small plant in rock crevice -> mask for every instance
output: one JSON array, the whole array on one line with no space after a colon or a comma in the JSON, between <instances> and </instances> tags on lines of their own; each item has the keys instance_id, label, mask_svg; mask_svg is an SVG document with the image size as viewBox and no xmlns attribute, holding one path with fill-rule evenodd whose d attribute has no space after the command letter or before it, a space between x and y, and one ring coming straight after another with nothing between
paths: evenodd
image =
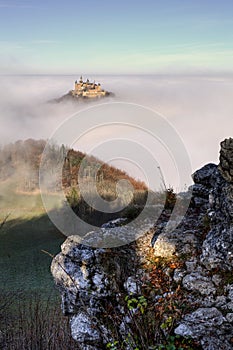
<instances>
[{"instance_id":1,"label":"small plant in rock crevice","mask_svg":"<svg viewBox=\"0 0 233 350\"><path fill-rule=\"evenodd\" d=\"M122 338L122 334L116 333L115 341L109 342L107 349L128 350L196 350L201 349L199 344L191 339L187 339L174 334L174 330L184 313L190 311L190 307L185 293L180 286L174 283L169 276L168 271L171 275L175 269L183 266L183 261L176 258L170 259L161 259L149 253L147 261L143 267L145 272L142 283L140 294L129 294L124 296L124 300L120 301L125 305L125 314L128 320L128 335Z\"/></svg>"}]
</instances>

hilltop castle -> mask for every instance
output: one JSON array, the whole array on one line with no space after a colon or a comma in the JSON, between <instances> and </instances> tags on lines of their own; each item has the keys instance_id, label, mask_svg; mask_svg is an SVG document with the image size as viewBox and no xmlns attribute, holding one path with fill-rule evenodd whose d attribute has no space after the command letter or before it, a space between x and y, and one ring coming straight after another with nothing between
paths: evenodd
<instances>
[{"instance_id":1,"label":"hilltop castle","mask_svg":"<svg viewBox=\"0 0 233 350\"><path fill-rule=\"evenodd\" d=\"M115 96L114 93L104 90L102 88L100 83L96 84L94 80L94 82L90 82L88 78L86 81L83 81L82 75L79 81L75 80L74 90L71 90L66 94L60 97L50 101L48 101L54 103L59 103L65 101L75 101L79 102L83 99L88 100L93 100L96 98L102 98L111 96L111 97Z\"/></svg>"},{"instance_id":2,"label":"hilltop castle","mask_svg":"<svg viewBox=\"0 0 233 350\"><path fill-rule=\"evenodd\" d=\"M95 98L99 97L103 97L108 95L109 93L101 88L101 84L96 84L95 81L93 83L88 80L90 79L88 79L85 81L84 82L82 77L81 75L79 82L76 79L75 83L74 90L70 90L73 97Z\"/></svg>"}]
</instances>

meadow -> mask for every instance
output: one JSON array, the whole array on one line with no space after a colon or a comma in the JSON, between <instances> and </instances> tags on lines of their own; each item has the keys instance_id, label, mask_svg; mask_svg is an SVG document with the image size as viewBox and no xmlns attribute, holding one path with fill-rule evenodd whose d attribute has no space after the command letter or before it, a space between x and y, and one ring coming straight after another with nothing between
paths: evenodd
<instances>
[{"instance_id":1,"label":"meadow","mask_svg":"<svg viewBox=\"0 0 233 350\"><path fill-rule=\"evenodd\" d=\"M53 282L50 273L50 268L51 258L41 251L45 250L53 254L59 253L61 243L67 238L61 234L53 225L46 214L39 193L32 194L20 193L15 192L14 188L11 183L6 182L1 184L0 213L0 222L5 221L0 232L0 281L1 289L8 290L22 290L26 292L36 290L45 293L50 293L53 288ZM51 204L55 196L51 195Z\"/></svg>"},{"instance_id":2,"label":"meadow","mask_svg":"<svg viewBox=\"0 0 233 350\"><path fill-rule=\"evenodd\" d=\"M0 220L1 224L0 235L0 349L5 350L27 350L78 349L70 334L69 319L63 316L60 307L60 296L54 284L50 270L51 258L41 250L49 251L53 255L60 251L60 246L66 237L61 234L53 225L46 214L39 193L29 194L16 192L12 182L6 181L0 185L1 196L0 201ZM54 195L51 195L51 206L54 200Z\"/></svg>"}]
</instances>

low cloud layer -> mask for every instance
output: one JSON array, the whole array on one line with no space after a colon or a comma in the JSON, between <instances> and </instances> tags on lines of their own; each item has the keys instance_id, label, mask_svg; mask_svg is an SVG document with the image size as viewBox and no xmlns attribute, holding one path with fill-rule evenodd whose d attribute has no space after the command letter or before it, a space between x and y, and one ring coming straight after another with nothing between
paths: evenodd
<instances>
[{"instance_id":1,"label":"low cloud layer","mask_svg":"<svg viewBox=\"0 0 233 350\"><path fill-rule=\"evenodd\" d=\"M101 82L106 90L113 91L117 97L109 101L119 101L136 103L155 110L162 114L176 130L180 136L190 156L193 171L208 162L218 162L219 142L227 137L233 136L233 106L232 102L233 90L233 76L227 76L150 76L94 76L89 78ZM73 88L74 80L78 78L74 76L26 76L8 77L1 77L0 90L0 120L1 124L0 143L5 144L19 139L36 138L47 139L62 122L78 111L88 107L87 103L74 104L69 102L54 104L47 103L48 100L59 97ZM85 137L78 143L81 150L87 151L93 148L94 144L114 135L115 129L100 130ZM171 183L174 179L170 169L170 174L165 174L166 182L178 187L177 183ZM107 102L108 101L103 100L98 103ZM140 170L137 177L141 177ZM89 106L94 106L93 101Z\"/></svg>"}]
</instances>

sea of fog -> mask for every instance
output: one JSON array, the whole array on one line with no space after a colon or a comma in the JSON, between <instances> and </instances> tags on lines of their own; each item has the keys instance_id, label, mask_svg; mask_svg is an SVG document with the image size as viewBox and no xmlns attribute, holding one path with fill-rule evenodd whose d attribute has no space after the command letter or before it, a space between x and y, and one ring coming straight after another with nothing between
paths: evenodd
<instances>
[{"instance_id":1,"label":"sea of fog","mask_svg":"<svg viewBox=\"0 0 233 350\"><path fill-rule=\"evenodd\" d=\"M0 116L1 120L0 141L1 145L21 139L33 138L38 139L49 139L56 129L61 128L64 122L78 112L85 113L85 109L98 107L96 113L102 114L100 104L119 102L141 106L147 110L153 110L174 132L175 138L179 137L190 160L190 171L192 172L209 162L218 163L219 147L220 142L227 137L233 136L233 76L221 75L195 76L175 75L131 76L84 76L84 79L88 78L101 83L104 89L114 92L116 97L89 103L84 102L74 103L67 101L60 103L48 103L49 100L60 97L73 88L74 82L79 76L70 76L2 76L0 83ZM157 164L167 185L174 186L176 190L182 190L192 182L190 175L180 182L177 166L170 144L166 145L160 133L160 127L156 125L152 132L157 134L152 136L146 131L127 124L128 118L126 114L125 118L126 124L117 125L117 115L110 119L110 124L97 128L82 131L82 137L77 140L75 147L85 152L92 153L114 165L126 170L135 177L145 180L148 176L142 164L137 166L135 159L131 162L128 155L123 155L128 143L134 141L141 146L156 159ZM107 141L113 139L123 139L127 141L122 148L122 158L118 155L109 158L111 151ZM98 153L101 145L106 142L108 153L105 160L105 152ZM136 147L132 148L140 159L145 155ZM189 171L186 158L184 156L184 167ZM147 126L146 112L142 118ZM87 112L87 118L92 118ZM176 147L174 142L172 148ZM163 135L167 132L163 130Z\"/></svg>"}]
</instances>

